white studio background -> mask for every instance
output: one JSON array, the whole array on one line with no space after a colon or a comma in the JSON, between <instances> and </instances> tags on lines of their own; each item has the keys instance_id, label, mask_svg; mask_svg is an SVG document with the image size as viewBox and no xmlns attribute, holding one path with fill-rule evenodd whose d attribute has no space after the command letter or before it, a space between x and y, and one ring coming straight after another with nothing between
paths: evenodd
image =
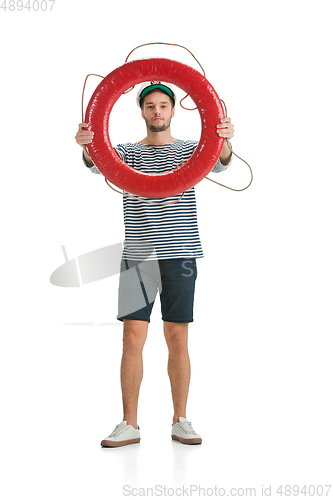
<instances>
[{"instance_id":1,"label":"white studio background","mask_svg":"<svg viewBox=\"0 0 333 500\"><path fill-rule=\"evenodd\" d=\"M1 346L2 410L3 498L101 499L124 495L123 486L146 488L165 484L169 489L184 486L254 488L261 497L261 487L272 487L272 497L279 485L328 485L332 483L332 345L331 292L332 136L331 6L329 1L223 1L154 3L56 0L51 12L12 9L19 3L7 1L7 10L0 8L1 66L2 247L2 339ZM122 346L120 325L116 320L117 276L77 288L54 287L49 280L51 273L64 262L63 245L69 258L124 240L121 196L108 189L102 177L90 173L81 163L81 150L74 139L81 116L81 90L87 73L107 74L122 64L134 46L158 40L187 46L204 66L207 77L224 100L235 127L234 151L250 163L254 172L254 184L245 192L235 193L204 180L197 187L199 222L205 257L198 264L195 322L190 326L191 384L187 415L203 438L202 447L177 446L170 438L172 403L166 369L167 355L157 302L144 352L145 372L140 396L139 423L143 434L140 445L103 451L98 444L122 418L119 371ZM119 99L111 118L110 135L113 143L143 139L145 130L133 92ZM177 138L199 138L200 131L198 112L183 112L178 106L172 132ZM132 58L165 57L198 66L183 49L156 46L138 50ZM247 167L236 157L229 172L214 175L215 180L241 188L250 180ZM88 94L100 80L92 78L87 90Z\"/></svg>"}]
</instances>

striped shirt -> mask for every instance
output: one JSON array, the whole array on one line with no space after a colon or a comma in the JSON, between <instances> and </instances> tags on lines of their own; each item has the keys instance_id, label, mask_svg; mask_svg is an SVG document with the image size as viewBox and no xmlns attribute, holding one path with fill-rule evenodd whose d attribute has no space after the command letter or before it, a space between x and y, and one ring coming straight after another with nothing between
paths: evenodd
<instances>
[{"instance_id":1,"label":"striped shirt","mask_svg":"<svg viewBox=\"0 0 333 500\"><path fill-rule=\"evenodd\" d=\"M195 188L193 187L186 191L183 197L178 202L171 205L162 204L179 199L180 195L176 195L165 198L145 198L134 197L123 195L123 209L125 229L125 238L123 252L123 258L134 260L147 260L185 258L202 258L203 254L198 227ZM138 143L119 144L116 148L124 162L136 169L146 173L153 174L165 172L173 169L190 158L197 146L198 142L187 140L177 140L172 143L163 145L145 145ZM224 165L218 160L211 172L219 172L225 170L231 164ZM100 173L97 167L93 166L90 170L94 173ZM147 201L157 202L157 204L152 204Z\"/></svg>"}]
</instances>

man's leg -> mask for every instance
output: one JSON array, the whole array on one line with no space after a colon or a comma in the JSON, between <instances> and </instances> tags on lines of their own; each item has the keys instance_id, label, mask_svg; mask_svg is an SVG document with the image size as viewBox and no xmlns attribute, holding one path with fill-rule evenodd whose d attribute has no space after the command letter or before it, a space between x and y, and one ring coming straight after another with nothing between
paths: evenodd
<instances>
[{"instance_id":1,"label":"man's leg","mask_svg":"<svg viewBox=\"0 0 333 500\"><path fill-rule=\"evenodd\" d=\"M175 323L164 321L164 334L169 350L168 369L168 373L170 380L174 408L173 425L182 417L186 418L186 407L189 388L191 370L188 349L188 323Z\"/></svg>"},{"instance_id":2,"label":"man's leg","mask_svg":"<svg viewBox=\"0 0 333 500\"><path fill-rule=\"evenodd\" d=\"M139 391L143 375L143 365L142 352L147 336L149 322L144 321L124 319L123 338L123 352L121 364L121 384L124 414L123 420L127 420L127 424L131 425L137 429L137 412Z\"/></svg>"}]
</instances>

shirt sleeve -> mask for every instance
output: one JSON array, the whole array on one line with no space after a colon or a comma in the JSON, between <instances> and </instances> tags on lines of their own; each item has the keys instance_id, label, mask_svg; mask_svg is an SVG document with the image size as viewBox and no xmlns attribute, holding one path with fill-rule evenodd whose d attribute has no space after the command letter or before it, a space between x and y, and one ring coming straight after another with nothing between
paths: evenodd
<instances>
[{"instance_id":1,"label":"shirt sleeve","mask_svg":"<svg viewBox=\"0 0 333 500\"><path fill-rule=\"evenodd\" d=\"M228 164L225 165L221 163L220 159L218 159L215 165L211 171L211 172L216 173L218 173L224 171L229 167L232 162L233 155L232 153Z\"/></svg>"},{"instance_id":2,"label":"shirt sleeve","mask_svg":"<svg viewBox=\"0 0 333 500\"><path fill-rule=\"evenodd\" d=\"M83 152L82 160L83 158L83 162L87 168L89 168L92 173L102 175L97 166L93 164L93 166L90 166L87 161ZM125 149L123 145L117 145L116 150L123 160L125 159L125 153L126 155Z\"/></svg>"},{"instance_id":3,"label":"shirt sleeve","mask_svg":"<svg viewBox=\"0 0 333 500\"><path fill-rule=\"evenodd\" d=\"M83 161L83 164L84 162L85 166L89 168L91 172L97 174L101 174L101 173L95 165L91 166L88 163L84 155L84 152L82 157Z\"/></svg>"},{"instance_id":4,"label":"shirt sleeve","mask_svg":"<svg viewBox=\"0 0 333 500\"><path fill-rule=\"evenodd\" d=\"M233 155L232 153L228 164L224 165L221 162L219 158L218 159L216 163L212 169L211 172L215 173L219 173L226 170L230 165L232 161ZM196 142L193 142L194 146L193 153L196 148L198 144L198 141L194 141Z\"/></svg>"}]
</instances>

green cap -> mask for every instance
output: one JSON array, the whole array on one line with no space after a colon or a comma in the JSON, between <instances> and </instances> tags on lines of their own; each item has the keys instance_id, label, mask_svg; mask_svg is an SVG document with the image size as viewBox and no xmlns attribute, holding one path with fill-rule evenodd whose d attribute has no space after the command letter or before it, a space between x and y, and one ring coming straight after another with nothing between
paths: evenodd
<instances>
[{"instance_id":1,"label":"green cap","mask_svg":"<svg viewBox=\"0 0 333 500\"><path fill-rule=\"evenodd\" d=\"M154 91L155 90L159 90L167 94L172 100L175 105L175 96L172 90L168 87L160 82L151 82L151 85L146 86L141 92L138 97L138 102L140 106L140 104L142 99L148 94Z\"/></svg>"}]
</instances>

